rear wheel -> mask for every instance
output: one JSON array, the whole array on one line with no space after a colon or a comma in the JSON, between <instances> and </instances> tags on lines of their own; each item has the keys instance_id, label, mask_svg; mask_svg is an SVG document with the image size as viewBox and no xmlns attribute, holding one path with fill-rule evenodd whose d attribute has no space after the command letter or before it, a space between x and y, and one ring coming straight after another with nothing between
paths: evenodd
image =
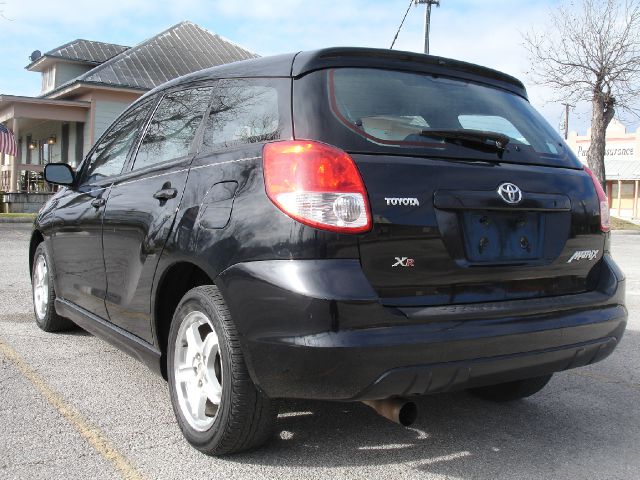
<instances>
[{"instance_id":1,"label":"rear wheel","mask_svg":"<svg viewBox=\"0 0 640 480\"><path fill-rule=\"evenodd\" d=\"M69 320L60 316L56 313L54 304L56 296L54 288L54 284L50 258L44 242L41 242L36 249L33 260L32 281L32 294L36 324L43 330L47 332L54 332L67 330L76 328L75 324Z\"/></svg>"},{"instance_id":2,"label":"rear wheel","mask_svg":"<svg viewBox=\"0 0 640 480\"><path fill-rule=\"evenodd\" d=\"M237 333L223 299L215 286L202 286L190 290L182 299L174 315L169 335L167 366L172 404L180 427L186 439L199 450L209 455L220 455L238 452L262 445L269 437L277 414L276 404L258 390L250 378L240 347Z\"/></svg>"},{"instance_id":3,"label":"rear wheel","mask_svg":"<svg viewBox=\"0 0 640 480\"><path fill-rule=\"evenodd\" d=\"M498 402L505 402L523 399L533 395L543 389L551 379L553 375L546 375L539 377L531 378L494 385L470 389L470 393L487 400Z\"/></svg>"}]
</instances>

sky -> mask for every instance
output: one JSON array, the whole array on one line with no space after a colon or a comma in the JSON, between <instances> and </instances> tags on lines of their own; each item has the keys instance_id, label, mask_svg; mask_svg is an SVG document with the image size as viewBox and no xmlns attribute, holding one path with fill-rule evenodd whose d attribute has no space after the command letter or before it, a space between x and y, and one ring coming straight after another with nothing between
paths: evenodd
<instances>
[{"instance_id":1,"label":"sky","mask_svg":"<svg viewBox=\"0 0 640 480\"><path fill-rule=\"evenodd\" d=\"M183 20L189 20L263 56L274 54L333 46L389 47L410 0L279 0L275 1L261 0L58 0L53 7L51 0L0 0L0 94L38 95L40 87L40 73L25 71L30 53L37 49L44 52L77 38L87 39L132 46ZM500 70L520 78L527 87L531 103L543 114L554 128L559 129L564 113L564 107L551 101L554 93L533 84L527 73L531 69L522 42L522 34L532 28L541 29L556 0L441 0L441 6L432 10L431 54L468 61ZM423 52L424 6L412 6L393 49ZM579 105L570 113L570 129L584 134L590 122L589 105ZM632 129L640 126L639 122L627 121Z\"/></svg>"}]
</instances>

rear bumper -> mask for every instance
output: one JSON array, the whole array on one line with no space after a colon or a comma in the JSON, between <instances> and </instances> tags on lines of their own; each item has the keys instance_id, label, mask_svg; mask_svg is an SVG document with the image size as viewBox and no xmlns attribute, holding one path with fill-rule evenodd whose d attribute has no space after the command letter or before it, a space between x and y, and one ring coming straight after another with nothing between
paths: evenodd
<instances>
[{"instance_id":1,"label":"rear bumper","mask_svg":"<svg viewBox=\"0 0 640 480\"><path fill-rule=\"evenodd\" d=\"M602 276L597 291L568 296L478 304L406 309L383 306L363 274L357 260L262 261L238 264L226 270L217 280L236 324L252 379L268 396L275 397L344 400L379 399L397 395L405 396L455 390L536 376L594 363L608 356L620 341L626 325L627 313L624 303L624 276L608 255L603 258Z\"/></svg>"}]
</instances>

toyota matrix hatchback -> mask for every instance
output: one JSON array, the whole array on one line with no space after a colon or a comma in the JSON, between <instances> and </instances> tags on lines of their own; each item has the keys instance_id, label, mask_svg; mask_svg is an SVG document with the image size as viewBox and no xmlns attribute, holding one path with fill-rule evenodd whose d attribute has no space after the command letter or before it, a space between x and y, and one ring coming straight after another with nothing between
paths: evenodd
<instances>
[{"instance_id":1,"label":"toyota matrix hatchback","mask_svg":"<svg viewBox=\"0 0 640 480\"><path fill-rule=\"evenodd\" d=\"M524 398L542 389L555 372L599 362L614 350L625 330L624 277L610 256L608 201L599 183L531 106L522 83L503 73L458 61L412 53L370 49L338 48L244 61L205 70L174 80L142 96L111 125L75 172L66 164L48 164L45 179L62 187L39 212L29 246L36 322L44 331L57 331L76 324L135 356L168 379L175 416L187 440L204 453L224 454L256 447L268 439L277 414L278 398L363 401L387 417L408 425L417 415L411 397L466 388L485 398L501 401Z\"/></svg>"}]
</instances>

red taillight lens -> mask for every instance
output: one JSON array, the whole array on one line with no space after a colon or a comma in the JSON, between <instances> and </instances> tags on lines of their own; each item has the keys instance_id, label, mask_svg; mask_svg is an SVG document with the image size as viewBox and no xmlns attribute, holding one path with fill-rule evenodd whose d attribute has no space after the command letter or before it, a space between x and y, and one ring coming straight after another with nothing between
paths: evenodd
<instances>
[{"instance_id":1,"label":"red taillight lens","mask_svg":"<svg viewBox=\"0 0 640 480\"><path fill-rule=\"evenodd\" d=\"M285 213L300 222L313 227L342 233L358 233L370 230L372 223L365 186L353 159L342 150L322 143L304 140L274 142L265 144L263 151L264 177L267 194L274 204Z\"/></svg>"},{"instance_id":2,"label":"red taillight lens","mask_svg":"<svg viewBox=\"0 0 640 480\"><path fill-rule=\"evenodd\" d=\"M601 229L604 233L610 231L610 214L607 196L599 181L593 172L589 168L585 167L585 171L589 174L592 180L597 193L598 198L600 207Z\"/></svg>"}]
</instances>

